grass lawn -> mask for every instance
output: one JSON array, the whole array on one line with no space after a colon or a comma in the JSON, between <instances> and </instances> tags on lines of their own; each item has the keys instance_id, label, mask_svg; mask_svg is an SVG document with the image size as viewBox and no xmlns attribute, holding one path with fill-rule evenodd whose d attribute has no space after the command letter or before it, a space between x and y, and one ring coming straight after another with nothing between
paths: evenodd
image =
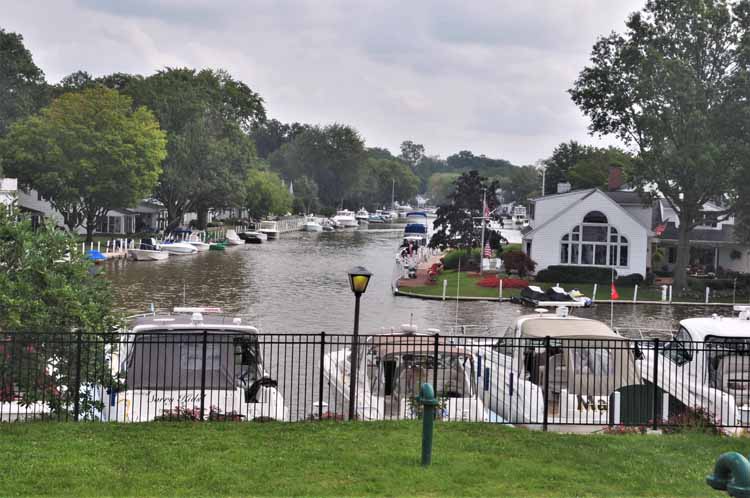
<instances>
[{"instance_id":1,"label":"grass lawn","mask_svg":"<svg viewBox=\"0 0 750 498\"><path fill-rule=\"evenodd\" d=\"M3 496L22 495L201 496L236 495L447 495L560 496L720 496L703 482L720 453L747 449L747 440L694 434L661 436L629 435L567 435L537 432L486 424L437 423L432 466L426 469L419 467L421 426L418 422L308 423L287 424L187 423L113 424L21 423L0 425L0 492Z\"/></svg>"},{"instance_id":2,"label":"grass lawn","mask_svg":"<svg viewBox=\"0 0 750 498\"><path fill-rule=\"evenodd\" d=\"M499 289L481 287L476 284L479 280L475 273L473 277L467 272L457 272L453 270L447 270L438 276L437 282L432 285L413 287L404 287L400 289L401 292L436 296L442 296L443 280L448 280L446 298L455 298L460 283L459 297L481 297L498 298ZM639 301L661 301L661 289L656 287L639 286L637 297ZM567 290L578 288L585 296L594 297L593 292L594 284L584 283L565 283L561 285ZM632 301L635 291L635 287L618 285L617 290L620 301ZM609 300L610 296L610 284L598 285L596 301ZM510 289L504 288L502 297L507 298L519 295L521 289ZM732 297L718 298L711 297L711 302L721 302L732 303ZM693 301L697 303L704 303L703 299L678 298L674 296L674 301ZM554 284L540 282L538 285L545 289ZM738 298L736 302L740 303L744 299Z\"/></svg>"}]
</instances>

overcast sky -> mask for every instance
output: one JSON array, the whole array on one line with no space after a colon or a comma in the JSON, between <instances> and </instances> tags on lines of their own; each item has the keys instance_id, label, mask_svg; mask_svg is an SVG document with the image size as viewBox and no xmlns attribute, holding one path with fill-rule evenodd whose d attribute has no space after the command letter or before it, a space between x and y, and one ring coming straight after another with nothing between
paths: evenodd
<instances>
[{"instance_id":1,"label":"overcast sky","mask_svg":"<svg viewBox=\"0 0 750 498\"><path fill-rule=\"evenodd\" d=\"M36 61L51 83L80 68L96 75L118 72L149 74L165 66L224 68L263 96L269 116L287 122L325 123L338 122L354 125L370 146L386 147L397 153L400 142L407 139L424 144L429 154L445 156L464 149L526 165L549 155L556 144L571 139L593 144L615 143L612 139L601 141L587 135L587 122L565 93L583 66L597 37L613 30L622 32L627 15L643 6L645 0L574 0L456 1L374 0L369 2L305 0L0 0L0 27L22 34Z\"/></svg>"}]
</instances>

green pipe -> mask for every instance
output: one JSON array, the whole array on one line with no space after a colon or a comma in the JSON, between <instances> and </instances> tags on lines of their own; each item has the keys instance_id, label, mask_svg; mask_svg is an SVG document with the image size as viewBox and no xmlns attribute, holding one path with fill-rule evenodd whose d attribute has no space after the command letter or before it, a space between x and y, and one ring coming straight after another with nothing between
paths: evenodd
<instances>
[{"instance_id":1,"label":"green pipe","mask_svg":"<svg viewBox=\"0 0 750 498\"><path fill-rule=\"evenodd\" d=\"M434 388L428 383L423 383L421 387L419 395L416 400L423 405L423 419L422 442L422 455L421 466L429 466L431 462L433 438L433 431L435 415L435 407L439 404L434 394Z\"/></svg>"},{"instance_id":2,"label":"green pipe","mask_svg":"<svg viewBox=\"0 0 750 498\"><path fill-rule=\"evenodd\" d=\"M712 475L707 476L706 481L708 485L717 490L727 490L729 495L738 498L750 498L750 463L742 454L735 452L728 452L719 456L715 464L714 470Z\"/></svg>"}]
</instances>

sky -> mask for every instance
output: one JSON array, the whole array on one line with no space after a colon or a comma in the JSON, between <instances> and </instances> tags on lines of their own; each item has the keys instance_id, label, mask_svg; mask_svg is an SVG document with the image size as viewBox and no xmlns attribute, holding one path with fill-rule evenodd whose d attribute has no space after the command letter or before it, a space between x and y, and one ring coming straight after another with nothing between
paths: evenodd
<instances>
[{"instance_id":1,"label":"sky","mask_svg":"<svg viewBox=\"0 0 750 498\"><path fill-rule=\"evenodd\" d=\"M117 72L149 74L164 67L224 68L264 97L268 116L284 122L301 122L314 124L345 123L357 129L370 147L385 147L396 153L402 140L424 144L427 154L446 157L462 149L527 165L549 156L556 145L572 139L598 146L618 144L613 138L598 139L587 134L588 121L571 101L567 91L587 62L595 39L612 31L623 32L628 14L643 7L644 0L494 0L462 1L381 0L366 2L349 0L0 0L0 28L22 34L37 64L52 83L79 69L97 76Z\"/></svg>"}]
</instances>

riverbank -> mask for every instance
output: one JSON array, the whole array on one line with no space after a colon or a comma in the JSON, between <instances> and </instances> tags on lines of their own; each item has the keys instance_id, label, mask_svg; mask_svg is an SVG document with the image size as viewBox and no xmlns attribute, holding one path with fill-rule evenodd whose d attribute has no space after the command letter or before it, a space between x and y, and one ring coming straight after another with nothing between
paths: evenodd
<instances>
[{"instance_id":1,"label":"riverbank","mask_svg":"<svg viewBox=\"0 0 750 498\"><path fill-rule=\"evenodd\" d=\"M484 287L477 285L481 278L477 272L458 272L454 270L447 270L438 275L434 282L430 282L426 279L417 280L416 285L411 285L407 280L401 279L408 285L400 285L395 294L405 296L428 299L442 299L444 284L446 299L455 300L484 300L497 301L501 299L504 301L520 295L521 289L517 288L503 288L501 292L499 287ZM672 301L662 299L662 291L660 287L650 286L631 286L617 285L618 299L613 302L617 304L688 305L706 304L705 299L689 298L678 298L674 296ZM610 286L585 283L567 283L562 285L566 290L577 289L596 303L610 303ZM707 305L730 306L734 304L749 304L731 297L710 297ZM545 289L549 288L552 284L546 283L537 283L530 279L530 285L537 285Z\"/></svg>"},{"instance_id":2,"label":"riverbank","mask_svg":"<svg viewBox=\"0 0 750 498\"><path fill-rule=\"evenodd\" d=\"M42 423L3 424L0 428L0 451L10 457L0 461L0 487L3 495L89 496L93 495L152 496L291 495L399 495L552 496L715 495L704 480L720 453L738 450L738 440L697 434L660 436L630 435L569 435L528 431L489 424L443 423L436 424L432 467L420 468L421 422L343 422L273 423L152 423L148 424Z\"/></svg>"}]
</instances>

